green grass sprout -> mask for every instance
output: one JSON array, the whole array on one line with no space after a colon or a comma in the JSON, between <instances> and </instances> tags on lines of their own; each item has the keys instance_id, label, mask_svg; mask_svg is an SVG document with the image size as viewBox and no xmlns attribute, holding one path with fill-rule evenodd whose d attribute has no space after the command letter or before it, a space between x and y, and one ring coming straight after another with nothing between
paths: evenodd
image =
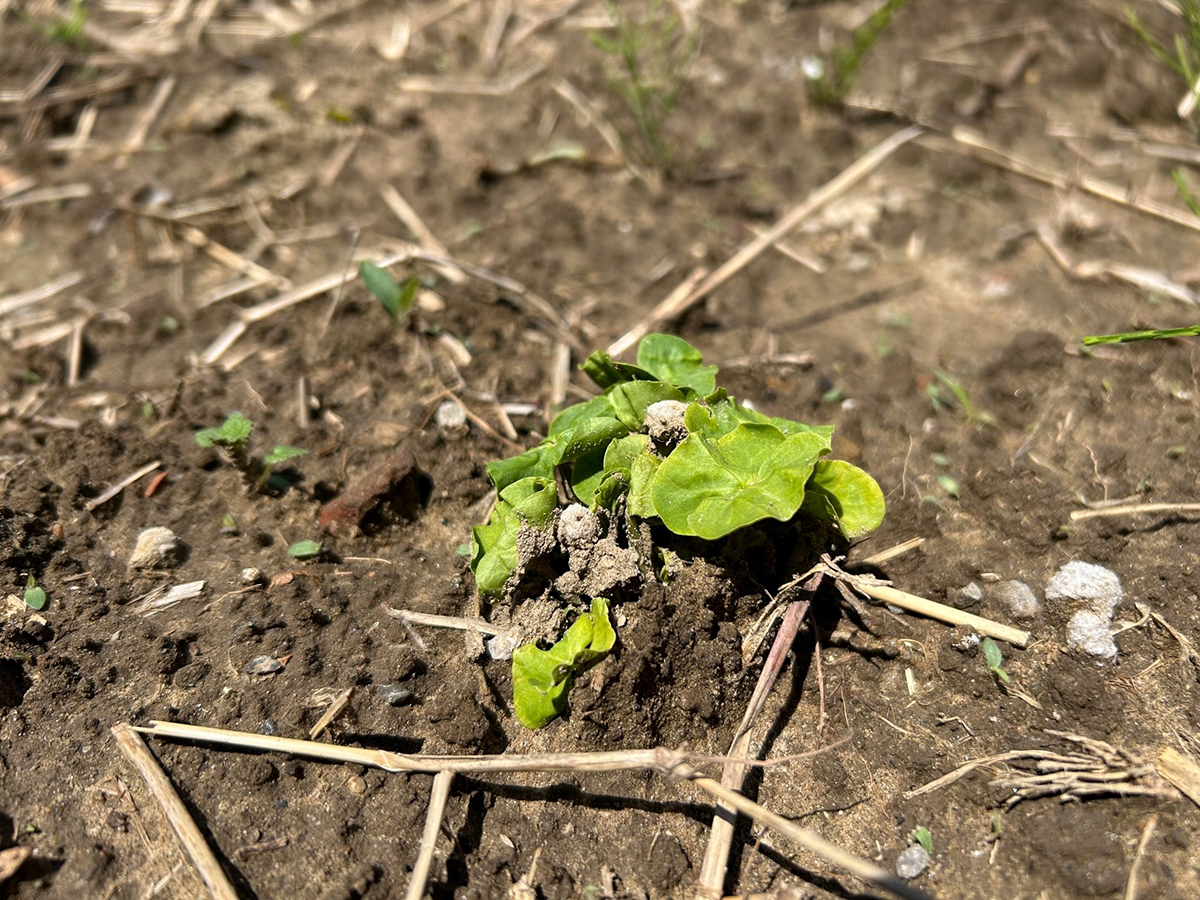
<instances>
[{"instance_id":1,"label":"green grass sprout","mask_svg":"<svg viewBox=\"0 0 1200 900\"><path fill-rule=\"evenodd\" d=\"M982 643L985 661L988 671L1001 682L1007 685L1010 681L1010 677L1003 667L1003 654L996 642L991 637L984 637Z\"/></svg>"},{"instance_id":2,"label":"green grass sprout","mask_svg":"<svg viewBox=\"0 0 1200 900\"><path fill-rule=\"evenodd\" d=\"M919 826L911 832L910 837L928 853L932 855L933 851L933 845L931 832L926 826Z\"/></svg>"},{"instance_id":3,"label":"green grass sprout","mask_svg":"<svg viewBox=\"0 0 1200 900\"><path fill-rule=\"evenodd\" d=\"M249 440L254 428L253 422L238 411L233 411L220 426L197 431L194 437L198 446L218 448L229 462L241 471L248 484L256 491L261 491L271 479L272 469L279 463L308 454L307 450L287 445L277 445L266 456L259 458L249 453Z\"/></svg>"},{"instance_id":4,"label":"green grass sprout","mask_svg":"<svg viewBox=\"0 0 1200 900\"><path fill-rule=\"evenodd\" d=\"M849 43L835 47L828 62L817 75L806 82L808 96L815 105L830 107L840 106L853 87L866 56L891 24L896 13L906 5L907 0L886 0L866 21L851 33Z\"/></svg>"},{"instance_id":5,"label":"green grass sprout","mask_svg":"<svg viewBox=\"0 0 1200 900\"><path fill-rule=\"evenodd\" d=\"M674 110L699 46L698 33L681 33L681 22L661 0L651 0L643 15L635 18L623 12L615 0L605 0L608 12L615 25L615 35L611 37L599 30L589 32L588 37L592 44L618 62L618 70L609 73L610 88L624 103L634 123L634 128L625 130L621 135L626 151L660 170L667 170L673 161L674 150L663 130L665 122Z\"/></svg>"},{"instance_id":6,"label":"green grass sprout","mask_svg":"<svg viewBox=\"0 0 1200 900\"><path fill-rule=\"evenodd\" d=\"M1181 337L1200 336L1200 325L1194 325L1169 329L1152 329L1104 335L1086 336L1082 338L1082 343L1087 346L1134 342L1138 341L1167 339Z\"/></svg>"},{"instance_id":7,"label":"green grass sprout","mask_svg":"<svg viewBox=\"0 0 1200 900\"><path fill-rule=\"evenodd\" d=\"M1183 79L1189 90L1195 92L1200 74L1200 2L1196 0L1172 0L1184 26L1183 33L1173 36L1173 53L1152 35L1131 7L1126 7L1123 12L1135 31L1154 56Z\"/></svg>"},{"instance_id":8,"label":"green grass sprout","mask_svg":"<svg viewBox=\"0 0 1200 900\"><path fill-rule=\"evenodd\" d=\"M415 302L421 283L418 277L409 278L402 287L388 271L370 262L364 261L359 265L359 275L364 284L395 322L400 322Z\"/></svg>"}]
</instances>

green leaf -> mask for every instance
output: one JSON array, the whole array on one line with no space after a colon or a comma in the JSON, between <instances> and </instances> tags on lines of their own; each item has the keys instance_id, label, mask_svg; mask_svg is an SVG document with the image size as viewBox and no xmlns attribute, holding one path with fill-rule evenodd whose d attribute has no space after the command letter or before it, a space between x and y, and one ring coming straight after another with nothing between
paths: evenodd
<instances>
[{"instance_id":1,"label":"green leaf","mask_svg":"<svg viewBox=\"0 0 1200 900\"><path fill-rule=\"evenodd\" d=\"M648 452L635 457L631 466L630 485L627 503L627 514L648 519L658 515L650 495L650 489L655 475L661 462L656 456Z\"/></svg>"},{"instance_id":2,"label":"green leaf","mask_svg":"<svg viewBox=\"0 0 1200 900\"><path fill-rule=\"evenodd\" d=\"M606 396L601 395L568 407L560 412L551 423L547 437L555 438L588 419L601 416L612 417L612 409Z\"/></svg>"},{"instance_id":3,"label":"green leaf","mask_svg":"<svg viewBox=\"0 0 1200 900\"><path fill-rule=\"evenodd\" d=\"M640 367L616 361L606 351L596 351L590 355L580 367L600 388L607 389L621 383L637 380L655 381L654 375Z\"/></svg>"},{"instance_id":4,"label":"green leaf","mask_svg":"<svg viewBox=\"0 0 1200 900\"><path fill-rule=\"evenodd\" d=\"M559 441L560 450L558 456L558 462L572 462L583 456L597 451L602 452L613 440L627 435L630 429L615 418L600 416L582 420L573 430L560 436Z\"/></svg>"},{"instance_id":5,"label":"green leaf","mask_svg":"<svg viewBox=\"0 0 1200 900\"><path fill-rule=\"evenodd\" d=\"M567 694L576 674L605 655L615 645L615 633L609 620L608 602L600 597L592 601L591 612L580 615L561 640L547 650L542 650L532 643L524 645L513 653L514 708L520 723L531 729L540 728L565 711Z\"/></svg>"},{"instance_id":6,"label":"green leaf","mask_svg":"<svg viewBox=\"0 0 1200 900\"><path fill-rule=\"evenodd\" d=\"M596 500L595 494L605 477L604 462L605 449L601 448L577 459L571 469L570 482L573 491L579 502L595 510Z\"/></svg>"},{"instance_id":7,"label":"green leaf","mask_svg":"<svg viewBox=\"0 0 1200 900\"><path fill-rule=\"evenodd\" d=\"M233 411L220 427L204 429L195 434L195 442L202 447L210 447L216 444L233 447L244 445L251 433L254 426L251 421L238 411Z\"/></svg>"},{"instance_id":8,"label":"green leaf","mask_svg":"<svg viewBox=\"0 0 1200 900\"><path fill-rule=\"evenodd\" d=\"M276 445L272 451L264 457L263 462L264 466L271 467L283 461L305 455L309 452L308 450L284 445Z\"/></svg>"},{"instance_id":9,"label":"green leaf","mask_svg":"<svg viewBox=\"0 0 1200 900\"><path fill-rule=\"evenodd\" d=\"M495 594L500 592L518 561L517 538L521 526L524 522L543 530L551 524L557 504L557 490L553 479L529 477L513 483L500 492L496 506L487 524L474 527L472 533L472 558L471 567L481 594Z\"/></svg>"},{"instance_id":10,"label":"green leaf","mask_svg":"<svg viewBox=\"0 0 1200 900\"><path fill-rule=\"evenodd\" d=\"M634 460L640 455L649 455L647 450L649 439L645 434L633 434L615 439L609 443L605 452L602 465L603 473L594 494L592 508L601 507L613 510L619 497L627 493L631 480L631 470Z\"/></svg>"},{"instance_id":11,"label":"green leaf","mask_svg":"<svg viewBox=\"0 0 1200 900\"><path fill-rule=\"evenodd\" d=\"M852 464L839 460L818 460L807 484L802 508L807 512L833 522L847 539L862 537L880 526L886 512L885 498L877 482L868 474Z\"/></svg>"},{"instance_id":12,"label":"green leaf","mask_svg":"<svg viewBox=\"0 0 1200 900\"><path fill-rule=\"evenodd\" d=\"M605 393L617 419L631 431L640 431L644 426L647 408L654 403L664 400L685 401L685 395L674 386L658 381L631 381L616 385Z\"/></svg>"},{"instance_id":13,"label":"green leaf","mask_svg":"<svg viewBox=\"0 0 1200 900\"><path fill-rule=\"evenodd\" d=\"M1002 652L994 640L989 637L985 637L982 642L982 647L986 664L989 669L993 669L1000 668L1003 663L1003 657Z\"/></svg>"},{"instance_id":14,"label":"green leaf","mask_svg":"<svg viewBox=\"0 0 1200 900\"><path fill-rule=\"evenodd\" d=\"M487 477L500 493L519 481L532 477L543 478L552 478L557 461L554 452L554 443L547 440L522 454L508 459L489 462L486 466Z\"/></svg>"},{"instance_id":15,"label":"green leaf","mask_svg":"<svg viewBox=\"0 0 1200 900\"><path fill-rule=\"evenodd\" d=\"M29 576L27 580L27 585L24 595L24 603L31 609L40 611L46 606L47 600L46 592L41 588L37 586L34 576Z\"/></svg>"},{"instance_id":16,"label":"green leaf","mask_svg":"<svg viewBox=\"0 0 1200 900\"><path fill-rule=\"evenodd\" d=\"M953 498L957 499L960 495L960 487L958 482L952 476L945 474L940 474L937 479L939 486L948 494Z\"/></svg>"},{"instance_id":17,"label":"green leaf","mask_svg":"<svg viewBox=\"0 0 1200 900\"><path fill-rule=\"evenodd\" d=\"M805 494L805 485L819 456L827 451L827 440L815 433L786 435L772 424L743 424L717 440L711 440L701 431L692 432L659 466L650 487L650 499L660 519L674 533L714 540L767 517L787 521L799 510Z\"/></svg>"},{"instance_id":18,"label":"green leaf","mask_svg":"<svg viewBox=\"0 0 1200 900\"><path fill-rule=\"evenodd\" d=\"M823 438L828 448L832 440L833 426L814 426L778 417L770 417L737 403L721 388L704 398L711 413L707 419L701 413L705 407L698 407L696 413L689 407L688 413L693 414L690 421L685 413L685 423L690 431L700 427L710 437L715 438L725 435L744 423L773 425L786 435L809 433Z\"/></svg>"},{"instance_id":19,"label":"green leaf","mask_svg":"<svg viewBox=\"0 0 1200 900\"><path fill-rule=\"evenodd\" d=\"M409 278L402 288L394 277L386 270L368 261L360 262L359 271L360 279L395 321L400 321L415 301L420 285L419 278Z\"/></svg>"},{"instance_id":20,"label":"green leaf","mask_svg":"<svg viewBox=\"0 0 1200 900\"><path fill-rule=\"evenodd\" d=\"M649 372L659 380L680 387L689 387L702 397L711 394L715 389L717 366L702 366L702 357L699 351L679 337L665 334L650 334L641 340L637 353L638 366Z\"/></svg>"},{"instance_id":21,"label":"green leaf","mask_svg":"<svg viewBox=\"0 0 1200 900\"><path fill-rule=\"evenodd\" d=\"M927 853L932 854L933 850L932 836L930 830L924 826L919 826L913 830L911 836Z\"/></svg>"},{"instance_id":22,"label":"green leaf","mask_svg":"<svg viewBox=\"0 0 1200 900\"><path fill-rule=\"evenodd\" d=\"M315 557L321 553L322 547L322 543L317 541L309 540L304 540L291 544L287 549L288 555L298 559L305 559Z\"/></svg>"}]
</instances>

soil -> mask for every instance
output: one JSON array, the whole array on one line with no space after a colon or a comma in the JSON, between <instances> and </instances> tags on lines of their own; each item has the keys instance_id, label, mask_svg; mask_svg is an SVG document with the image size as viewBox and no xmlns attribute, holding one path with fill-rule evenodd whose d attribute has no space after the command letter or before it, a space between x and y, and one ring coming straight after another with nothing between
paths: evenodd
<instances>
[{"instance_id":1,"label":"soil","mask_svg":"<svg viewBox=\"0 0 1200 900\"><path fill-rule=\"evenodd\" d=\"M1071 604L1055 600L1029 621L1029 647L1003 646L1006 692L959 629L822 594L756 733L755 753L770 758L840 746L754 777L747 789L764 805L889 868L920 826L932 833L933 864L915 883L941 899L1121 897L1151 815L1157 823L1140 857L1136 897L1200 897L1200 810L1183 798L1032 799L1005 811L988 769L918 797L905 795L968 760L1016 749L1070 750L1047 729L1102 740L1152 760L1165 745L1200 751L1200 687L1178 639L1141 611L1153 611L1187 641L1200 641L1199 520L1193 513L1069 520L1085 501L1196 501L1200 344L1178 339L1079 352L1081 335L1194 323L1194 313L1158 291L1067 275L1033 233L1047 225L1077 262L1101 259L1195 280L1196 232L1073 188L1089 175L1182 211L1170 170L1198 159L1195 132L1173 112L1185 85L1151 58L1113 2L916 2L903 9L867 58L851 104L831 111L806 103L801 60L846 38L870 9L851 3L687 4L703 40L665 134L675 160L668 177L635 178L555 85L565 77L624 135L636 134L587 31L604 21L602 4L515 3L496 54L484 35L500 3L218 5L206 28L186 4L90 4L83 42L46 37L47 4L0 16L0 298L0 846L26 846L33 856L0 887L12 898L205 896L142 781L119 753L109 726L161 719L302 738L322 714L320 696L354 687L350 710L322 740L405 752L494 754L668 746L724 754L762 663L742 664L742 636L789 574L755 568L759 555L685 559L676 578L619 607L619 648L572 689L570 715L532 733L513 718L509 665L471 655L460 633L400 624L387 609L474 616L480 610L462 546L491 503L483 465L537 440L551 396L558 327L516 287L406 265L428 288L408 321L396 328L356 279L256 322L214 362L204 353L243 309L287 290L263 283L221 300L212 293L241 278L207 239L300 286L412 237L379 193L393 184L455 257L520 281L569 322L575 363L635 325L697 265L713 268L873 145L913 120L940 134L962 127L1068 178L1058 190L937 145L911 143L787 238L824 272L770 250L668 327L700 348L733 394L774 415L836 425L835 453L871 471L889 496L885 525L850 552L851 563L916 536L925 544L882 567L899 588L1009 623L999 584L1020 579L1041 598L1047 579L1071 559L1104 565L1121 578L1116 660L1098 661L1065 646ZM689 896L713 816L704 796L647 772L457 779L428 888L433 898L501 898L524 876L541 898ZM432 779L156 740L151 745L244 897L402 897L415 856ZM725 891L803 897L864 896L853 878L741 822ZM238 408L255 422L251 454L282 444L308 448L261 491L193 436ZM366 479L392 490L390 507L330 534L318 522L321 506ZM127 567L140 531L169 527L188 549L170 568ZM409 78L497 83L537 62L534 77L492 95L422 92ZM202 593L164 609L156 589L203 580ZM451 390L472 412L463 426L433 416ZM403 60L380 54L408 16L414 28ZM4 301L74 273L65 289L19 306ZM1000 73L1026 41L1038 53L1008 85ZM1173 20L1154 3L1136 4L1151 27L1169 35ZM103 491L155 460L160 467L96 506ZM20 599L31 575L50 600L37 614ZM497 404L532 404L511 437ZM55 201L16 203L32 189L78 186ZM324 541L314 560L287 555L300 540ZM397 475L400 451L412 453L421 476ZM157 89L171 87L160 113L144 119ZM971 417L938 372L968 392ZM86 141L68 141L94 115ZM306 25L288 38L278 20Z\"/></svg>"}]
</instances>

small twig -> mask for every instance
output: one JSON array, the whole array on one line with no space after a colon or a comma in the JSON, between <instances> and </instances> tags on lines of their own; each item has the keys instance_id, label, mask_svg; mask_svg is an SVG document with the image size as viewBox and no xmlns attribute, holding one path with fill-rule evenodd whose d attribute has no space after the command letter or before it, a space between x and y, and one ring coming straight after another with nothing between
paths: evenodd
<instances>
[{"instance_id":1,"label":"small twig","mask_svg":"<svg viewBox=\"0 0 1200 900\"><path fill-rule=\"evenodd\" d=\"M748 243L714 272L685 294L672 308L669 315L655 318L659 311L655 310L644 333L665 318L674 318L731 278L806 218L866 177L902 146L922 134L925 130L919 126L910 126L882 141L784 216L778 223ZM641 335L630 337L633 330L615 342L609 352L615 357L637 341Z\"/></svg>"},{"instance_id":2,"label":"small twig","mask_svg":"<svg viewBox=\"0 0 1200 900\"><path fill-rule=\"evenodd\" d=\"M316 740L321 734L341 713L347 706L353 693L353 686L343 690L336 696L319 719L309 731L309 740Z\"/></svg>"},{"instance_id":3,"label":"small twig","mask_svg":"<svg viewBox=\"0 0 1200 900\"><path fill-rule=\"evenodd\" d=\"M150 472L156 470L161 465L161 461L155 461L142 467L85 504L84 509L90 512L112 499L125 489Z\"/></svg>"},{"instance_id":4,"label":"small twig","mask_svg":"<svg viewBox=\"0 0 1200 900\"><path fill-rule=\"evenodd\" d=\"M505 95L515 91L545 69L545 62L536 62L502 78L491 80L468 78L454 78L414 75L400 80L397 86L402 91L416 93L451 94L497 97Z\"/></svg>"},{"instance_id":5,"label":"small twig","mask_svg":"<svg viewBox=\"0 0 1200 900\"><path fill-rule=\"evenodd\" d=\"M405 900L421 900L425 893L426 884L432 864L435 847L447 801L454 777L454 771L444 770L438 772L434 779L428 810L417 859L413 869Z\"/></svg>"},{"instance_id":6,"label":"small twig","mask_svg":"<svg viewBox=\"0 0 1200 900\"><path fill-rule=\"evenodd\" d=\"M1147 820L1136 849L1134 859L1131 865L1123 900L1136 900L1137 894L1137 885L1138 873L1148 844L1157 826L1158 819L1156 814L1151 814Z\"/></svg>"},{"instance_id":7,"label":"small twig","mask_svg":"<svg viewBox=\"0 0 1200 900\"><path fill-rule=\"evenodd\" d=\"M943 604L884 585L871 583L864 579L856 579L852 584L856 590L878 601L950 624L967 626L979 634L1001 640L1018 647L1025 647L1030 639L1028 632L971 614Z\"/></svg>"},{"instance_id":8,"label":"small twig","mask_svg":"<svg viewBox=\"0 0 1200 900\"><path fill-rule=\"evenodd\" d=\"M878 566L890 560L908 553L921 547L926 539L922 537L916 537L861 560L858 564L865 565Z\"/></svg>"},{"instance_id":9,"label":"small twig","mask_svg":"<svg viewBox=\"0 0 1200 900\"><path fill-rule=\"evenodd\" d=\"M1070 514L1070 520L1075 521L1106 517L1155 513L1200 512L1200 503L1148 503L1117 506L1099 509L1074 510Z\"/></svg>"},{"instance_id":10,"label":"small twig","mask_svg":"<svg viewBox=\"0 0 1200 900\"><path fill-rule=\"evenodd\" d=\"M111 729L121 751L142 777L153 795L159 803L181 846L191 860L214 900L238 900L238 894L228 879L216 857L188 812L181 798L139 734L130 725L118 724Z\"/></svg>"},{"instance_id":11,"label":"small twig","mask_svg":"<svg viewBox=\"0 0 1200 900\"><path fill-rule=\"evenodd\" d=\"M389 616L407 624L411 624L465 631L474 631L492 636L502 634L503 630L481 619L429 614L397 609L388 607L386 611Z\"/></svg>"},{"instance_id":12,"label":"small twig","mask_svg":"<svg viewBox=\"0 0 1200 900\"><path fill-rule=\"evenodd\" d=\"M83 183L77 183L54 187L50 187L34 190L30 190L4 200L0 202L0 209L12 209L42 203L54 203L66 200L86 198L92 194L93 190L90 184Z\"/></svg>"},{"instance_id":13,"label":"small twig","mask_svg":"<svg viewBox=\"0 0 1200 900\"><path fill-rule=\"evenodd\" d=\"M218 262L236 272L256 279L265 284L277 284L285 289L291 286L289 281L227 247L211 239L200 230L190 226L184 226L181 234L187 242L202 250Z\"/></svg>"},{"instance_id":14,"label":"small twig","mask_svg":"<svg viewBox=\"0 0 1200 900\"><path fill-rule=\"evenodd\" d=\"M392 211L416 238L418 243L425 249L441 256L448 257L450 253L407 200L390 184L385 184L380 190L381 197ZM434 265L440 273L454 284L464 284L468 278L458 267L450 265Z\"/></svg>"}]
</instances>

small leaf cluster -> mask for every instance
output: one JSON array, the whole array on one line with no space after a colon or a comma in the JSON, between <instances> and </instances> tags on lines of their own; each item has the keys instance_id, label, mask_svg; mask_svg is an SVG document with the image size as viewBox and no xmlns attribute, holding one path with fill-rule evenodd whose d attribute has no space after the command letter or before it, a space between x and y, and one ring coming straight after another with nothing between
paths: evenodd
<instances>
[{"instance_id":1,"label":"small leaf cluster","mask_svg":"<svg viewBox=\"0 0 1200 900\"><path fill-rule=\"evenodd\" d=\"M557 507L556 471L583 505L660 524L675 535L717 540L763 519L790 520L801 510L832 523L848 539L868 534L881 523L886 507L880 487L868 474L847 462L821 459L830 451L833 429L767 416L743 405L716 386L717 368L704 365L700 353L682 338L655 333L640 341L636 365L618 362L602 351L592 354L581 368L605 392L561 412L552 422L547 437L527 453L487 465L487 475L498 491L498 502L488 523L473 530L472 566L481 594L499 594L517 561L517 536L523 522L546 531ZM682 415L675 438L657 432L646 416L665 407Z\"/></svg>"},{"instance_id":2,"label":"small leaf cluster","mask_svg":"<svg viewBox=\"0 0 1200 900\"><path fill-rule=\"evenodd\" d=\"M242 472L248 483L260 491L267 483L273 468L280 463L307 454L307 450L287 445L277 445L267 454L260 458L252 456L249 452L249 439L254 427L253 422L238 411L233 411L220 426L199 431L194 436L197 444L202 447L216 447L221 449L232 463Z\"/></svg>"},{"instance_id":3,"label":"small leaf cluster","mask_svg":"<svg viewBox=\"0 0 1200 900\"><path fill-rule=\"evenodd\" d=\"M540 728L565 711L568 692L575 675L607 654L615 644L616 636L609 619L608 601L602 598L592 600L590 612L581 614L569 628L563 638L546 651L531 643L518 648L513 654L514 709L520 722L530 729Z\"/></svg>"},{"instance_id":4,"label":"small leaf cluster","mask_svg":"<svg viewBox=\"0 0 1200 900\"><path fill-rule=\"evenodd\" d=\"M386 270L368 261L359 264L359 275L361 280L395 322L400 322L415 302L420 286L420 280L414 277L407 280L403 286Z\"/></svg>"}]
</instances>

